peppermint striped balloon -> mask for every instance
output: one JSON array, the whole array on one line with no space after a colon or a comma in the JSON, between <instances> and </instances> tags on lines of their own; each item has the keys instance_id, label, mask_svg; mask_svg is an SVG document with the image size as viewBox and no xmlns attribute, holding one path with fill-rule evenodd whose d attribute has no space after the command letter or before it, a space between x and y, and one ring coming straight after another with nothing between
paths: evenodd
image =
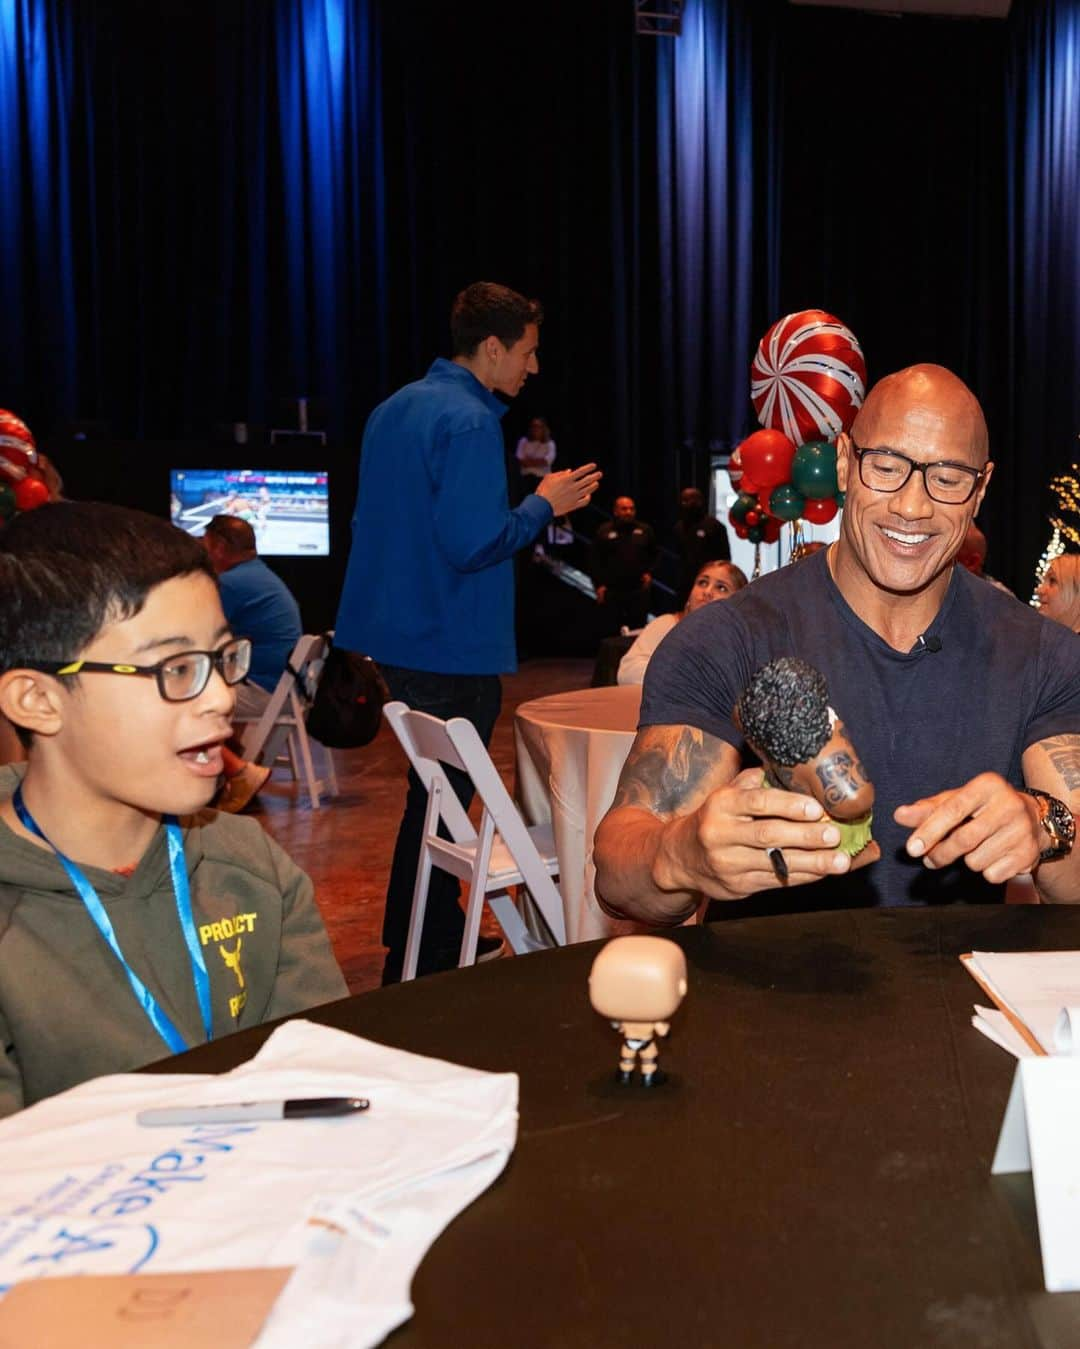
<instances>
[{"instance_id":1,"label":"peppermint striped balloon","mask_svg":"<svg viewBox=\"0 0 1080 1349\"><path fill-rule=\"evenodd\" d=\"M837 318L821 310L806 310L786 316L772 325L760 342L751 369L751 399L762 426L780 431L797 444L810 440L834 440L840 432L848 430L864 400L866 372L864 353L853 333Z\"/></svg>"},{"instance_id":2,"label":"peppermint striped balloon","mask_svg":"<svg viewBox=\"0 0 1080 1349\"><path fill-rule=\"evenodd\" d=\"M0 480L6 478L20 482L26 475L26 465L37 463L37 455L34 438L28 426L13 413L5 409L0 409Z\"/></svg>"}]
</instances>

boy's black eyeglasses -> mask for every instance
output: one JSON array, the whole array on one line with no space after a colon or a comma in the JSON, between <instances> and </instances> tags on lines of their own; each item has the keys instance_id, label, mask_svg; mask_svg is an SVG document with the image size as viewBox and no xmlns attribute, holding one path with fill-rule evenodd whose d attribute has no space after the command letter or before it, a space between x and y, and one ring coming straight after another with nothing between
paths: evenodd
<instances>
[{"instance_id":1,"label":"boy's black eyeglasses","mask_svg":"<svg viewBox=\"0 0 1080 1349\"><path fill-rule=\"evenodd\" d=\"M922 472L925 489L931 499L942 504L959 505L968 501L985 475L987 469L975 470L969 466L949 461L944 461L927 464L917 462L896 451L875 448L861 449L852 438L852 449L859 466L860 481L872 490L889 493L898 491L905 486L914 471Z\"/></svg>"},{"instance_id":2,"label":"boy's black eyeglasses","mask_svg":"<svg viewBox=\"0 0 1080 1349\"><path fill-rule=\"evenodd\" d=\"M160 695L165 701L178 702L195 699L205 690L213 670L217 669L225 683L231 686L240 683L250 670L252 647L250 639L236 637L216 651L184 651L168 657L153 665L141 666L80 660L69 662L27 662L24 667L63 677L99 672L126 675L150 676L156 679Z\"/></svg>"}]
</instances>

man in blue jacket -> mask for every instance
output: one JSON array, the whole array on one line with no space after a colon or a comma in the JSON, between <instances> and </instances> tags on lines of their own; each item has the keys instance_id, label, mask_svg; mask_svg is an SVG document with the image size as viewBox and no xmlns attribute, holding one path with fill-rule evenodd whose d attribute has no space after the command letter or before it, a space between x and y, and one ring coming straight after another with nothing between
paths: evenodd
<instances>
[{"instance_id":1,"label":"man in blue jacket","mask_svg":"<svg viewBox=\"0 0 1080 1349\"><path fill-rule=\"evenodd\" d=\"M393 697L440 718L466 717L488 743L502 703L499 674L515 670L513 554L531 543L551 519L587 504L601 478L593 464L548 475L514 511L509 508L501 420L507 404L537 370L540 305L500 285L476 282L457 296L451 314L452 360L436 359L424 378L402 388L372 412L364 434L352 545L336 625L337 645L370 655L379 663ZM384 916L384 984L400 980L427 795L413 772L396 845ZM456 879L433 872L418 970L423 973L457 966L463 926ZM467 806L472 785L450 770L456 791Z\"/></svg>"}]
</instances>

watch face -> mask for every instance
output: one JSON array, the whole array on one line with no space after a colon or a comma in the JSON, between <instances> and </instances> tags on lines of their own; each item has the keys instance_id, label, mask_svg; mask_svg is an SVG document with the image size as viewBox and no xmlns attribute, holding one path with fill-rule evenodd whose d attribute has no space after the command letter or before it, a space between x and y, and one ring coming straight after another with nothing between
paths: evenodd
<instances>
[{"instance_id":1,"label":"watch face","mask_svg":"<svg viewBox=\"0 0 1080 1349\"><path fill-rule=\"evenodd\" d=\"M1075 819L1068 807L1057 799L1051 798L1049 813L1049 817L1053 824L1059 840L1065 851L1070 850L1074 842L1076 828Z\"/></svg>"},{"instance_id":2,"label":"watch face","mask_svg":"<svg viewBox=\"0 0 1080 1349\"><path fill-rule=\"evenodd\" d=\"M1065 804L1049 794L1043 793L1038 797L1040 803L1043 823L1051 840L1051 845L1041 853L1041 861L1068 855L1074 843L1076 827L1073 815Z\"/></svg>"}]
</instances>

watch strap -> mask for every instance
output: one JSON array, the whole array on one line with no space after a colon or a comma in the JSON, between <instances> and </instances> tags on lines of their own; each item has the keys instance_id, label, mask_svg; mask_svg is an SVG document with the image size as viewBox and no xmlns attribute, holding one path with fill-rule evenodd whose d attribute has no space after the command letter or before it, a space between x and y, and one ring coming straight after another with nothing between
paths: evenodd
<instances>
[{"instance_id":1,"label":"watch strap","mask_svg":"<svg viewBox=\"0 0 1080 1349\"><path fill-rule=\"evenodd\" d=\"M1040 789L1025 787L1021 791L1033 798L1038 805L1040 821L1050 840L1050 845L1040 853L1039 862L1054 860L1069 855L1074 844L1076 829L1075 819L1068 805L1052 795Z\"/></svg>"}]
</instances>

